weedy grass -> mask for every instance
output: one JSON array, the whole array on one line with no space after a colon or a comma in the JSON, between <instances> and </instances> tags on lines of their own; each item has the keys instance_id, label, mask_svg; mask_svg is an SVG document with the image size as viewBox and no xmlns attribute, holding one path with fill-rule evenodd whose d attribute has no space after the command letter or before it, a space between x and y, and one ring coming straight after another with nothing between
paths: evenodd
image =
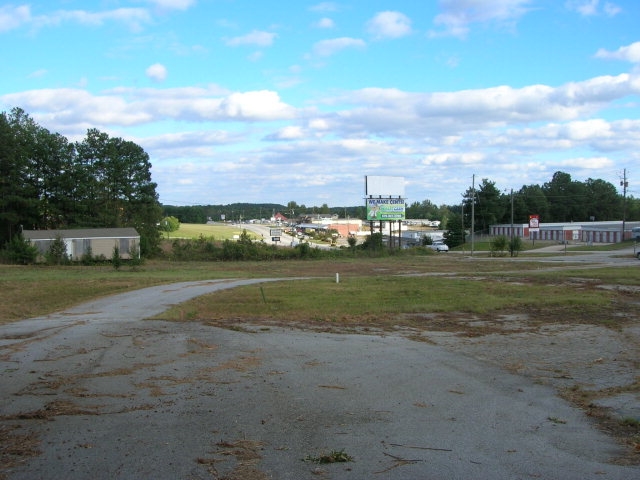
<instances>
[{"instance_id":1,"label":"weedy grass","mask_svg":"<svg viewBox=\"0 0 640 480\"><path fill-rule=\"evenodd\" d=\"M353 457L341 450L333 450L328 453L319 455L314 457L309 455L304 458L303 461L321 464L329 464L336 463L353 462Z\"/></svg>"},{"instance_id":2,"label":"weedy grass","mask_svg":"<svg viewBox=\"0 0 640 480\"><path fill-rule=\"evenodd\" d=\"M270 320L296 323L311 321L316 323L354 325L374 325L384 328L410 321L402 317L427 313L479 315L502 311L558 310L567 319L565 309L578 310L582 316L588 311L589 317L598 318L598 312L609 308L616 292L570 285L558 288L558 274L552 284L528 280L507 281L502 277L461 278L436 276L395 276L380 275L341 277L339 284L329 278L275 282L262 285L241 287L196 298L160 315L162 319L177 320L184 318L184 311L190 311L190 318L204 321L229 319L234 322Z\"/></svg>"},{"instance_id":3,"label":"weedy grass","mask_svg":"<svg viewBox=\"0 0 640 480\"><path fill-rule=\"evenodd\" d=\"M634 261L628 267L592 268L550 267L542 263L482 258L475 260L460 255L392 256L377 258L350 257L346 255L340 258L283 261L205 262L148 261L135 271L126 265L116 271L109 264L88 266L22 266L0 265L0 324L54 312L91 299L161 284L188 281L235 278L274 278L307 277L311 279L263 284L262 291L257 286L240 288L217 295L203 297L167 313L162 317L180 319L179 309L190 311L189 319L236 318L319 319L323 321L372 321L403 313L434 312L485 312L498 309L558 306L587 308L595 313L622 292L594 287L603 284L640 286L640 271ZM336 273L340 274L341 283L334 283Z\"/></svg>"}]
</instances>

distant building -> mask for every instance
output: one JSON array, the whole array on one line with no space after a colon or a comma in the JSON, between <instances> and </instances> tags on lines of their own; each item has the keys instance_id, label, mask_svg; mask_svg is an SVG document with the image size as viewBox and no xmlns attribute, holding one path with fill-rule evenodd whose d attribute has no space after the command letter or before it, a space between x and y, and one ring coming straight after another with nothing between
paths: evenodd
<instances>
[{"instance_id":1,"label":"distant building","mask_svg":"<svg viewBox=\"0 0 640 480\"><path fill-rule=\"evenodd\" d=\"M28 240L37 247L40 254L44 255L48 252L51 244L59 237L65 242L67 254L71 260L79 260L90 251L93 257L102 255L106 258L112 258L114 247L118 247L121 259L131 259L130 251L136 248L139 253L140 237L135 228L99 228L93 229L39 230L23 230L22 234L24 238Z\"/></svg>"},{"instance_id":2,"label":"distant building","mask_svg":"<svg viewBox=\"0 0 640 480\"><path fill-rule=\"evenodd\" d=\"M512 224L491 225L489 233L493 236L503 235L509 237L513 235L523 239L544 240L563 242L602 243L618 243L623 240L622 231L622 221L614 221L598 222L587 222L547 223L540 223L539 232L531 231L528 224ZM640 226L640 222L625 222L624 240L632 239L632 229Z\"/></svg>"},{"instance_id":3,"label":"distant building","mask_svg":"<svg viewBox=\"0 0 640 480\"><path fill-rule=\"evenodd\" d=\"M277 213L270 219L274 222L287 222L288 220L288 218L279 212Z\"/></svg>"}]
</instances>

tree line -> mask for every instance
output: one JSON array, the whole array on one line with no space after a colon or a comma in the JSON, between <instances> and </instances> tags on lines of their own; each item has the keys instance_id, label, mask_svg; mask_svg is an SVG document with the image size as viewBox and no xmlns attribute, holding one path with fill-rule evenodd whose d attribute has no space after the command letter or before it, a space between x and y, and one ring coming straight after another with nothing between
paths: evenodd
<instances>
[{"instance_id":1,"label":"tree line","mask_svg":"<svg viewBox=\"0 0 640 480\"><path fill-rule=\"evenodd\" d=\"M526 185L515 191L499 191L493 182L484 178L477 187L468 189L464 194L462 203L453 211L464 215L466 225L471 225L472 207L475 221L474 232L487 232L491 224L528 223L530 215L539 215L541 222L550 223L601 221L640 220L640 199L619 194L616 188L612 183L599 179L590 178L583 182L572 179L570 174L559 171L553 174L551 180L541 185Z\"/></svg>"},{"instance_id":2,"label":"tree line","mask_svg":"<svg viewBox=\"0 0 640 480\"><path fill-rule=\"evenodd\" d=\"M149 155L138 145L120 138L114 138L96 129L89 129L83 141L74 142L39 125L21 109L15 107L10 113L0 112L0 246L4 245L23 229L50 229L106 227L135 227L141 235L141 249L144 256L154 252L161 239L159 228L163 217L176 217L181 223L205 223L209 220L239 221L268 218L279 212L290 218L320 214L331 214L343 217L366 219L365 206L330 207L326 204L310 207L291 201L286 205L268 203L260 204L239 203L226 205L188 206L159 205L156 184L151 179ZM500 191L490 179L482 179L477 187L466 189L458 205L435 205L430 201L414 202L406 206L406 218L424 218L441 221L443 228L457 229L459 225L470 230L473 209L476 232L488 231L489 225L504 223L527 223L531 214L538 214L542 222L640 220L640 199L620 195L614 185L603 180L590 178L583 182L573 180L567 172L556 172L550 180L542 185L525 185L516 191Z\"/></svg>"},{"instance_id":3,"label":"tree line","mask_svg":"<svg viewBox=\"0 0 640 480\"><path fill-rule=\"evenodd\" d=\"M491 224L508 224L512 221L517 224L528 223L530 215L539 215L541 221L547 223L623 220L640 220L640 199L619 194L614 185L601 179L588 179L584 182L573 180L570 174L557 171L548 182L541 185L525 185L516 191L500 191L492 181L485 178L476 186L471 187L461 195L461 202L456 205L437 205L429 200L416 201L406 205L405 215L407 219L425 219L442 221L442 228L454 229L463 223L468 231L474 218L474 232L487 232ZM163 205L164 217L175 217L182 223L205 223L209 220L238 222L244 220L269 218L279 212L290 218L316 214L335 214L342 218L356 218L366 220L365 206L329 207L325 204L320 207L309 207L290 201L287 205L277 204L259 204L237 203L225 205L173 206Z\"/></svg>"},{"instance_id":4,"label":"tree line","mask_svg":"<svg viewBox=\"0 0 640 480\"><path fill-rule=\"evenodd\" d=\"M287 218L298 218L302 216L312 216L316 214L326 214L337 215L343 218L366 218L365 206L337 207L330 207L326 204L308 207L303 204L299 205L294 201L289 201L287 205L271 203L240 203L209 205L192 205L184 206L162 205L164 217L175 217L182 223L204 223L211 221L241 222L251 220L268 220L279 212Z\"/></svg>"},{"instance_id":5,"label":"tree line","mask_svg":"<svg viewBox=\"0 0 640 480\"><path fill-rule=\"evenodd\" d=\"M125 227L135 227L141 236L141 249L143 254L150 254L157 248L161 237L157 227L163 216L155 185L151 178L149 155L138 144L111 136L96 129L89 129L84 140L72 143L64 136L54 133L39 125L21 109L15 107L10 113L2 112L0 116L0 245L4 245L24 229L55 229Z\"/></svg>"}]
</instances>

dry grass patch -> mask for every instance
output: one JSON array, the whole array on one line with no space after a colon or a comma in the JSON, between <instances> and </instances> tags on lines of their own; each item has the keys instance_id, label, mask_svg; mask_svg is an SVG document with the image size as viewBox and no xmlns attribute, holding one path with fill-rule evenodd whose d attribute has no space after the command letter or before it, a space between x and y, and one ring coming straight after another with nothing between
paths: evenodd
<instances>
[{"instance_id":1,"label":"dry grass patch","mask_svg":"<svg viewBox=\"0 0 640 480\"><path fill-rule=\"evenodd\" d=\"M618 311L627 311L632 314L633 306L627 304L624 294L617 291L599 289L590 285L569 283L560 285L532 279L517 278L514 282L502 277L465 278L422 276L380 276L372 277L348 277L338 283L319 279L290 282L278 282L237 288L200 297L185 303L160 315L162 319L203 321L214 325L233 328L246 324L302 326L322 329L331 328L348 328L392 330L403 326L422 330L453 331L472 335L537 327L543 324L578 320L606 324L611 317L607 315L613 304Z\"/></svg>"}]
</instances>

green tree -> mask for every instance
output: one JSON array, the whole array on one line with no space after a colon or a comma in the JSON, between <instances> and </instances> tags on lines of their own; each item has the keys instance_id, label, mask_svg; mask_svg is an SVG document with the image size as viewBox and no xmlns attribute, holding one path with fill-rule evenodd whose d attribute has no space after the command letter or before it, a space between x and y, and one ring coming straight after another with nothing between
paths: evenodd
<instances>
[{"instance_id":1,"label":"green tree","mask_svg":"<svg viewBox=\"0 0 640 480\"><path fill-rule=\"evenodd\" d=\"M45 258L48 264L53 265L60 265L67 264L69 260L66 243L62 237L58 235L52 242L45 254Z\"/></svg>"},{"instance_id":2,"label":"green tree","mask_svg":"<svg viewBox=\"0 0 640 480\"><path fill-rule=\"evenodd\" d=\"M465 224L471 225L471 217L475 216L474 232L479 232L488 231L490 225L502 222L506 209L506 204L500 192L495 186L495 182L492 182L485 178L475 190L475 199L471 188L466 191L464 197L464 204ZM472 199L476 202L472 211Z\"/></svg>"},{"instance_id":3,"label":"green tree","mask_svg":"<svg viewBox=\"0 0 640 480\"><path fill-rule=\"evenodd\" d=\"M7 115L3 112L0 116L0 246L10 241L19 230L19 225L22 220L21 213L28 200L24 198L23 186L25 167L23 167L19 153L17 141Z\"/></svg>"},{"instance_id":4,"label":"green tree","mask_svg":"<svg viewBox=\"0 0 640 480\"><path fill-rule=\"evenodd\" d=\"M178 230L180 226L180 221L176 217L170 216L166 216L168 217L164 217L160 223L160 229L165 232L173 232Z\"/></svg>"},{"instance_id":5,"label":"green tree","mask_svg":"<svg viewBox=\"0 0 640 480\"><path fill-rule=\"evenodd\" d=\"M38 255L38 248L20 234L15 234L6 246L6 254L9 261L13 263L25 265L35 263Z\"/></svg>"},{"instance_id":6,"label":"green tree","mask_svg":"<svg viewBox=\"0 0 640 480\"><path fill-rule=\"evenodd\" d=\"M371 233L365 240L361 245L363 249L373 252L377 252L382 250L384 246L382 233Z\"/></svg>"},{"instance_id":7,"label":"green tree","mask_svg":"<svg viewBox=\"0 0 640 480\"><path fill-rule=\"evenodd\" d=\"M545 194L541 187L536 185L523 186L517 193L514 193L514 223L528 223L530 215L538 214L543 221L548 221L549 217L549 203Z\"/></svg>"},{"instance_id":8,"label":"green tree","mask_svg":"<svg viewBox=\"0 0 640 480\"><path fill-rule=\"evenodd\" d=\"M594 179L588 178L585 183L585 188L587 192L585 200L586 206L586 213L589 218L600 221L607 221L621 219L622 215L622 200L614 185L601 179Z\"/></svg>"},{"instance_id":9,"label":"green tree","mask_svg":"<svg viewBox=\"0 0 640 480\"><path fill-rule=\"evenodd\" d=\"M151 165L148 154L137 144L118 138L111 138L106 134L94 129L90 129L85 140L77 145L78 156L82 167L78 175L86 180L78 200L83 204L84 217L80 221L86 226L119 227L128 226L135 227L141 236L141 251L143 255L149 255L157 250L160 240L160 232L157 226L162 218L162 210L158 201L155 184L151 179Z\"/></svg>"},{"instance_id":10,"label":"green tree","mask_svg":"<svg viewBox=\"0 0 640 480\"><path fill-rule=\"evenodd\" d=\"M465 232L463 228L462 221L462 216L458 214L452 213L448 216L447 226L447 230L444 235L444 242L451 248L461 245L465 243Z\"/></svg>"},{"instance_id":11,"label":"green tree","mask_svg":"<svg viewBox=\"0 0 640 480\"><path fill-rule=\"evenodd\" d=\"M118 270L122 264L122 260L120 255L119 246L115 245L112 252L112 258L111 258L113 269Z\"/></svg>"},{"instance_id":12,"label":"green tree","mask_svg":"<svg viewBox=\"0 0 640 480\"><path fill-rule=\"evenodd\" d=\"M2 232L2 239L6 241L13 239L15 233L19 232L21 226L28 228L38 228L40 219L38 193L38 184L41 180L39 174L34 168L34 153L33 148L37 134L37 125L22 109L13 109L10 115L3 114L0 123L0 189L0 220L3 224Z\"/></svg>"},{"instance_id":13,"label":"green tree","mask_svg":"<svg viewBox=\"0 0 640 480\"><path fill-rule=\"evenodd\" d=\"M560 172L555 172L550 182L545 183L542 188L549 203L549 222L583 221L588 219L587 206L587 198L589 194L585 185L580 182L573 181L568 173Z\"/></svg>"}]
</instances>

